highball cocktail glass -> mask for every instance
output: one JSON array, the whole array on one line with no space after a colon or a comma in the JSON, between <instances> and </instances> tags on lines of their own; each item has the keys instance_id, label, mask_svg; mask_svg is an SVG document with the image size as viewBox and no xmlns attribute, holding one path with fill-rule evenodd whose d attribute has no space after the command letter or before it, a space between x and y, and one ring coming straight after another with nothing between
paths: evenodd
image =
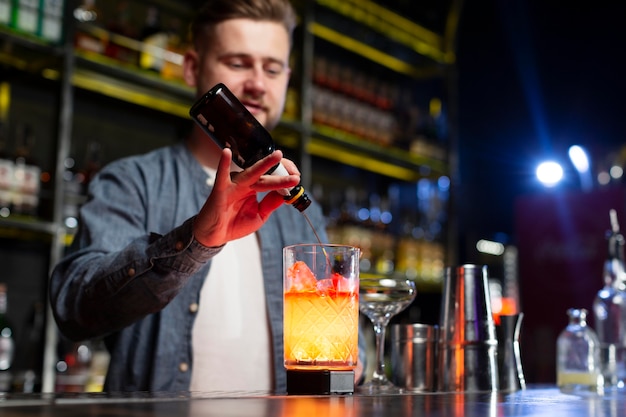
<instances>
[{"instance_id":1,"label":"highball cocktail glass","mask_svg":"<svg viewBox=\"0 0 626 417\"><path fill-rule=\"evenodd\" d=\"M352 370L357 366L358 352L358 335L359 265L360 249L343 245L304 244L288 246L283 249L284 280L284 365L287 370Z\"/></svg>"}]
</instances>

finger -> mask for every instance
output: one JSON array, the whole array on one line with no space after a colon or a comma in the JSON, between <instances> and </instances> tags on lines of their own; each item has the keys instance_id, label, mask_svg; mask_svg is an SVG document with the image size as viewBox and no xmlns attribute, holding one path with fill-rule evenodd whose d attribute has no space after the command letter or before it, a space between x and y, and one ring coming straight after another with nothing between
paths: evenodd
<instances>
[{"instance_id":1,"label":"finger","mask_svg":"<svg viewBox=\"0 0 626 417\"><path fill-rule=\"evenodd\" d=\"M250 185L250 188L257 192L271 191L272 190L289 189L298 185L300 181L300 177L296 175L280 176L269 175L261 176L258 181Z\"/></svg>"},{"instance_id":2,"label":"finger","mask_svg":"<svg viewBox=\"0 0 626 417\"><path fill-rule=\"evenodd\" d=\"M272 213L274 211L284 203L284 199L281 195L276 192L267 193L259 203L258 208L258 213L261 218L264 222Z\"/></svg>"},{"instance_id":3,"label":"finger","mask_svg":"<svg viewBox=\"0 0 626 417\"><path fill-rule=\"evenodd\" d=\"M230 172L232 157L232 153L230 149L224 148L222 151L220 159L218 165L214 187L220 188L220 186L226 186L230 180Z\"/></svg>"},{"instance_id":4,"label":"finger","mask_svg":"<svg viewBox=\"0 0 626 417\"><path fill-rule=\"evenodd\" d=\"M289 173L295 175L299 175L301 174L299 170L294 162L286 158L281 159L281 163Z\"/></svg>"},{"instance_id":5,"label":"finger","mask_svg":"<svg viewBox=\"0 0 626 417\"><path fill-rule=\"evenodd\" d=\"M282 152L278 150L258 161L250 167L243 171L242 174L243 178L238 180L241 181L249 179L251 183L255 182L263 175L272 168L276 166L281 161L282 157Z\"/></svg>"}]
</instances>

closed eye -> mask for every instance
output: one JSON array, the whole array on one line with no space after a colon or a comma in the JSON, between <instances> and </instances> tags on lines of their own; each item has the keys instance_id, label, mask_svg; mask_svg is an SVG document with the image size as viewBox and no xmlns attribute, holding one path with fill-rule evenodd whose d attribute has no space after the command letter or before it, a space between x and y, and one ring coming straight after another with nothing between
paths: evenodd
<instances>
[{"instance_id":1,"label":"closed eye","mask_svg":"<svg viewBox=\"0 0 626 417\"><path fill-rule=\"evenodd\" d=\"M277 62L270 62L264 65L264 70L268 75L269 76L273 78L281 75L285 70L285 65L281 63Z\"/></svg>"}]
</instances>

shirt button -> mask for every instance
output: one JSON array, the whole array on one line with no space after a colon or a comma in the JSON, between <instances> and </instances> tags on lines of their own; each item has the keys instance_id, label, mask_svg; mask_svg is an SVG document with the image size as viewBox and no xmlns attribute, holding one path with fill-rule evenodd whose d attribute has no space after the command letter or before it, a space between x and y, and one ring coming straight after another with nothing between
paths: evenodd
<instances>
[{"instance_id":1,"label":"shirt button","mask_svg":"<svg viewBox=\"0 0 626 417\"><path fill-rule=\"evenodd\" d=\"M191 313L195 313L197 312L199 307L198 303L193 303L189 305L189 310Z\"/></svg>"},{"instance_id":2,"label":"shirt button","mask_svg":"<svg viewBox=\"0 0 626 417\"><path fill-rule=\"evenodd\" d=\"M181 251L184 247L184 244L180 241L175 244L175 248L177 251Z\"/></svg>"},{"instance_id":3,"label":"shirt button","mask_svg":"<svg viewBox=\"0 0 626 417\"><path fill-rule=\"evenodd\" d=\"M179 364L179 371L182 372L187 372L189 369L189 365L187 363L183 362Z\"/></svg>"},{"instance_id":4,"label":"shirt button","mask_svg":"<svg viewBox=\"0 0 626 417\"><path fill-rule=\"evenodd\" d=\"M131 277L135 276L136 272L134 268L129 268L127 272L127 274L130 278Z\"/></svg>"}]
</instances>

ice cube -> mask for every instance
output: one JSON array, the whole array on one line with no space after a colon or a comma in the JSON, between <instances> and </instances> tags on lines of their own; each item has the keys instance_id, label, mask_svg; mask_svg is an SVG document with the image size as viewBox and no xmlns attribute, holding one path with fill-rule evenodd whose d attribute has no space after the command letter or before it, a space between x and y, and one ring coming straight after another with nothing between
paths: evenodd
<instances>
[{"instance_id":1,"label":"ice cube","mask_svg":"<svg viewBox=\"0 0 626 417\"><path fill-rule=\"evenodd\" d=\"M336 291L335 284L333 279L329 278L325 279L324 279L317 281L317 292L321 294L326 294L326 295L337 292Z\"/></svg>"},{"instance_id":2,"label":"ice cube","mask_svg":"<svg viewBox=\"0 0 626 417\"><path fill-rule=\"evenodd\" d=\"M352 293L356 291L356 279L349 279L342 276L338 274L333 274L339 276L333 278L335 283L335 287L337 292L348 293Z\"/></svg>"},{"instance_id":3,"label":"ice cube","mask_svg":"<svg viewBox=\"0 0 626 417\"><path fill-rule=\"evenodd\" d=\"M287 276L290 285L288 285L289 291L301 292L312 291L316 290L317 281L314 275L304 261L297 261L289 268Z\"/></svg>"}]
</instances>

